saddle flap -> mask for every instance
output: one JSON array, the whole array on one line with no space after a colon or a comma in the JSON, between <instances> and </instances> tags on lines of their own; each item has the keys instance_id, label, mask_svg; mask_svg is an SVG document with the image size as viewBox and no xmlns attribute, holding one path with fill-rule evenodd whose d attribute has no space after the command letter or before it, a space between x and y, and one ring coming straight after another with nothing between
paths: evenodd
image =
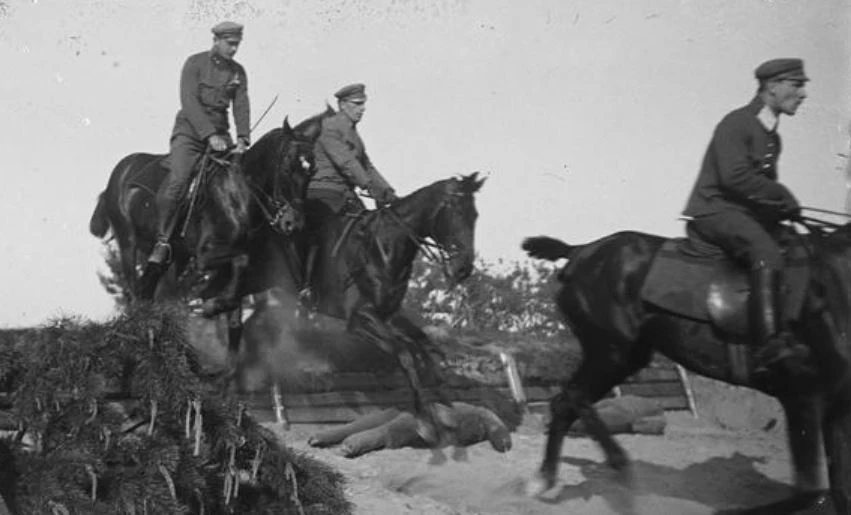
<instances>
[{"instance_id":1,"label":"saddle flap","mask_svg":"<svg viewBox=\"0 0 851 515\"><path fill-rule=\"evenodd\" d=\"M643 300L665 310L681 316L712 323L725 333L738 336L747 336L749 332L748 298L750 288L745 269L726 257L699 258L680 249L684 239L680 238L666 241L655 256L642 289ZM802 309L809 280L809 264L802 257L803 247L792 245L787 250L787 266L783 273L784 303L784 316L789 320L797 320Z\"/></svg>"},{"instance_id":2,"label":"saddle flap","mask_svg":"<svg viewBox=\"0 0 851 515\"><path fill-rule=\"evenodd\" d=\"M750 328L748 310L749 287L744 274L728 270L720 270L715 278L710 281L707 292L706 303L710 318L713 322L717 326L725 333L739 335L748 335Z\"/></svg>"}]
</instances>

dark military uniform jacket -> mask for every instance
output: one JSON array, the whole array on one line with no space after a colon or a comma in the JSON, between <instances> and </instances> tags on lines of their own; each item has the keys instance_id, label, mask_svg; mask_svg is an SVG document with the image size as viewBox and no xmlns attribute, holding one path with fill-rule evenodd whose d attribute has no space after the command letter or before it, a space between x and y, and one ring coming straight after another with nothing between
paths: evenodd
<instances>
[{"instance_id":1,"label":"dark military uniform jacket","mask_svg":"<svg viewBox=\"0 0 851 515\"><path fill-rule=\"evenodd\" d=\"M180 87L181 108L176 117L172 135L182 134L201 141L216 133L227 134L229 129L228 108L233 103L237 137L249 142L250 132L250 112L247 91L247 78L244 68L235 61L226 59L211 51L206 51L191 56L186 60L181 74Z\"/></svg>"},{"instance_id":2,"label":"dark military uniform jacket","mask_svg":"<svg viewBox=\"0 0 851 515\"><path fill-rule=\"evenodd\" d=\"M366 153L364 144L357 132L354 122L343 112L339 111L334 115L323 120L322 130L315 146L315 173L309 185L309 189L322 188L320 189L349 190L355 187L365 188L372 194L374 187L390 187L381 174L375 169Z\"/></svg>"},{"instance_id":3,"label":"dark military uniform jacket","mask_svg":"<svg viewBox=\"0 0 851 515\"><path fill-rule=\"evenodd\" d=\"M730 112L717 126L705 154L702 166L683 214L689 217L698 217L730 210L737 210L745 213L764 223L772 223L778 221L784 211L798 205L793 195L784 185L778 182L777 164L781 148L781 139L775 130L767 130L757 116L765 104L757 97L749 104Z\"/></svg>"}]
</instances>

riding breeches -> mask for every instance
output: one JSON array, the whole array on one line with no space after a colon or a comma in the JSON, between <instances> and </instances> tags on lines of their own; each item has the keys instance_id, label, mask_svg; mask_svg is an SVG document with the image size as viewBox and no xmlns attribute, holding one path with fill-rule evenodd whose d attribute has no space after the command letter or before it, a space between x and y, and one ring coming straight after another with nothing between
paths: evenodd
<instances>
[{"instance_id":1,"label":"riding breeches","mask_svg":"<svg viewBox=\"0 0 851 515\"><path fill-rule=\"evenodd\" d=\"M169 162L170 160L170 169L159 189L156 196L156 202L158 217L157 241L167 242L173 235L177 217L178 206L186 193L194 171L206 148L206 143L197 140L182 134L177 134L171 139Z\"/></svg>"},{"instance_id":2,"label":"riding breeches","mask_svg":"<svg viewBox=\"0 0 851 515\"><path fill-rule=\"evenodd\" d=\"M732 257L746 265L751 269L764 267L780 271L784 265L784 257L780 247L772 233L779 233L780 225L775 228L767 227L745 213L734 211L725 211L695 218L687 224L687 233L689 238L701 240L719 247Z\"/></svg>"},{"instance_id":3,"label":"riding breeches","mask_svg":"<svg viewBox=\"0 0 851 515\"><path fill-rule=\"evenodd\" d=\"M345 213L360 213L366 209L363 203L355 193L346 189L316 188L308 188L305 210L309 231L315 233L330 219Z\"/></svg>"}]
</instances>

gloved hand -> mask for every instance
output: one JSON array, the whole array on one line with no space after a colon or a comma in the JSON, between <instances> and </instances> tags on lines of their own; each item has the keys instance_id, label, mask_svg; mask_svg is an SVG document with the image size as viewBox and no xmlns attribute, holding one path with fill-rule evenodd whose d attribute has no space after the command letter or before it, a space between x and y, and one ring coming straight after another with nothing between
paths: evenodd
<instances>
[{"instance_id":1,"label":"gloved hand","mask_svg":"<svg viewBox=\"0 0 851 515\"><path fill-rule=\"evenodd\" d=\"M222 135L218 134L214 134L209 137L208 141L211 147L215 152L222 152L227 150L228 143L227 139Z\"/></svg>"},{"instance_id":2,"label":"gloved hand","mask_svg":"<svg viewBox=\"0 0 851 515\"><path fill-rule=\"evenodd\" d=\"M244 138L238 138L236 148L232 151L235 153L240 154L244 153L247 149L248 147L248 143L246 139Z\"/></svg>"},{"instance_id":3,"label":"gloved hand","mask_svg":"<svg viewBox=\"0 0 851 515\"><path fill-rule=\"evenodd\" d=\"M397 199L395 192L392 187L381 186L383 187L372 188L371 193L372 196L378 206L382 206L391 203Z\"/></svg>"},{"instance_id":4,"label":"gloved hand","mask_svg":"<svg viewBox=\"0 0 851 515\"><path fill-rule=\"evenodd\" d=\"M801 218L801 207L796 204L792 204L783 207L780 212L781 220L790 220L794 221Z\"/></svg>"}]
</instances>

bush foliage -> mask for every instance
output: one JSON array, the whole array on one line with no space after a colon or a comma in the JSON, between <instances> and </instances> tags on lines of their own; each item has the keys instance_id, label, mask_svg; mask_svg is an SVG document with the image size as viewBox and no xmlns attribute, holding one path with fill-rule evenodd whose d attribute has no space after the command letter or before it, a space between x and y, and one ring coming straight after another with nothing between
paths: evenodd
<instances>
[{"instance_id":1,"label":"bush foliage","mask_svg":"<svg viewBox=\"0 0 851 515\"><path fill-rule=\"evenodd\" d=\"M515 333L537 338L563 336L566 330L554 305L553 298L557 285L557 268L548 263L536 262L522 264L518 262L506 263L500 260L492 264L478 257L473 273L465 281L450 290L439 264L423 259L416 260L405 303L407 311L417 312L428 321L435 324L446 324L453 328L464 332Z\"/></svg>"}]
</instances>

